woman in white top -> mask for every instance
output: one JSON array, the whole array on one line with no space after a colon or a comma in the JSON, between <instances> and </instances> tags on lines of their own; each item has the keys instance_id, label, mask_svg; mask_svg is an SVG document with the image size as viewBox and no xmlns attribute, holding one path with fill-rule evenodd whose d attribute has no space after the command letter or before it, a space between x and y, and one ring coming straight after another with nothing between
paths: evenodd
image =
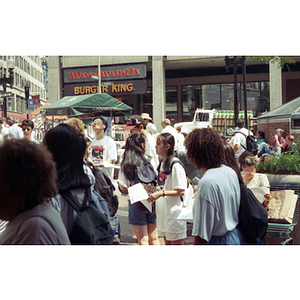
<instances>
[{"instance_id":1,"label":"woman in white top","mask_svg":"<svg viewBox=\"0 0 300 300\"><path fill-rule=\"evenodd\" d=\"M162 133L157 137L156 144L156 153L161 156L162 160L158 168L158 185L160 188L155 192L149 196L148 201L156 204L157 226L159 235L163 236L166 245L182 245L186 236L186 222L177 220L171 216L171 211L174 206L181 206L181 196L184 196L187 185L186 173L183 167L180 163L174 163L172 167L172 162L179 159L175 157L174 149L175 143L174 135L167 133Z\"/></svg>"},{"instance_id":2,"label":"woman in white top","mask_svg":"<svg viewBox=\"0 0 300 300\"><path fill-rule=\"evenodd\" d=\"M271 198L270 193L270 184L268 179L266 175L264 174L257 174L256 171L257 163L256 158L251 156L247 156L243 161L242 165L242 169L244 173L242 176L243 176L243 180L247 187L251 189L253 187L268 187L268 192L264 194L264 198L261 202L264 207L267 207L269 203Z\"/></svg>"}]
</instances>

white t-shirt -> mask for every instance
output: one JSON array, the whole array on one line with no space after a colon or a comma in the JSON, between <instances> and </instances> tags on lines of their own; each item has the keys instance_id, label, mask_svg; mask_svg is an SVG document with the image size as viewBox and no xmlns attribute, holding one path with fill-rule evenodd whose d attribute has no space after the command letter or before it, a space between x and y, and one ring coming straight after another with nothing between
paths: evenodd
<instances>
[{"instance_id":1,"label":"white t-shirt","mask_svg":"<svg viewBox=\"0 0 300 300\"><path fill-rule=\"evenodd\" d=\"M99 140L98 141L95 137L92 141L91 148L92 146L92 152L90 156L91 159L93 163L102 163L110 159L117 160L117 150L116 145L113 139L107 136L106 135L103 139ZM110 167L102 167L101 170L110 178L112 182L114 182L113 177L114 172L114 168Z\"/></svg>"},{"instance_id":2,"label":"white t-shirt","mask_svg":"<svg viewBox=\"0 0 300 300\"><path fill-rule=\"evenodd\" d=\"M6 228L0 236L0 244L19 245L49 245L58 244L69 245L70 243L69 238L59 213L52 207L50 203L44 202L31 209L21 213L13 218L7 225Z\"/></svg>"},{"instance_id":3,"label":"white t-shirt","mask_svg":"<svg viewBox=\"0 0 300 300\"><path fill-rule=\"evenodd\" d=\"M177 137L177 133L178 133L176 129L170 125L167 125L162 131L161 133L169 133L173 135L175 140L175 145L174 149L177 150L177 142L178 138Z\"/></svg>"},{"instance_id":4,"label":"white t-shirt","mask_svg":"<svg viewBox=\"0 0 300 300\"><path fill-rule=\"evenodd\" d=\"M155 147L156 145L156 143L153 137L153 136L150 135L152 134L148 134L146 138L147 147L146 150L146 154L151 157L151 163L155 171L156 171L159 164L158 156L157 156Z\"/></svg>"},{"instance_id":5,"label":"white t-shirt","mask_svg":"<svg viewBox=\"0 0 300 300\"><path fill-rule=\"evenodd\" d=\"M19 139L23 138L24 135L23 134L22 130L20 126L17 125L19 124L16 124L12 125L12 126L8 128L9 133L11 136L11 138Z\"/></svg>"},{"instance_id":6,"label":"white t-shirt","mask_svg":"<svg viewBox=\"0 0 300 300\"><path fill-rule=\"evenodd\" d=\"M205 172L198 185L195 199L193 207L193 229L192 236L199 236L209 242L212 236L222 236L236 228L238 224L238 214L240 203L240 187L237 175L234 170L226 166L223 165L219 168L210 169Z\"/></svg>"},{"instance_id":7,"label":"white t-shirt","mask_svg":"<svg viewBox=\"0 0 300 300\"><path fill-rule=\"evenodd\" d=\"M237 152L236 153L238 156L246 150L241 146L243 145L246 149L246 137L242 134L237 132L230 143L231 143L233 147L237 144L240 145L240 146ZM248 129L244 128L240 129L239 130L239 131L247 135L248 135ZM250 135L254 135L253 134L250 130Z\"/></svg>"},{"instance_id":8,"label":"white t-shirt","mask_svg":"<svg viewBox=\"0 0 300 300\"><path fill-rule=\"evenodd\" d=\"M180 196L164 196L166 197L161 197L155 202L157 222L157 227L159 235L163 233L181 233L186 232L186 222L177 220L177 219L171 217L171 209L176 205L181 207L181 200ZM170 190L180 189L187 190L187 181L185 171L179 163L175 163L172 168L172 173L167 175L162 173L163 167L163 163L162 161L159 172L160 171L158 176L160 177L158 181L161 185L165 191Z\"/></svg>"},{"instance_id":9,"label":"white t-shirt","mask_svg":"<svg viewBox=\"0 0 300 300\"><path fill-rule=\"evenodd\" d=\"M178 149L178 151L185 151L186 149L184 145L184 142L185 138L183 134L182 133L178 133L177 136L178 136L178 140L176 141L178 141L177 145Z\"/></svg>"}]
</instances>

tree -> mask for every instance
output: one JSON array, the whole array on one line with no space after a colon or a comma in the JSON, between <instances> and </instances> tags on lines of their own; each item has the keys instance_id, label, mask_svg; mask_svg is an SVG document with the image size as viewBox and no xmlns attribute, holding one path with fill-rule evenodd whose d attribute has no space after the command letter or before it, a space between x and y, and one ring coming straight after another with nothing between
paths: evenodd
<instances>
[{"instance_id":1,"label":"tree","mask_svg":"<svg viewBox=\"0 0 300 300\"><path fill-rule=\"evenodd\" d=\"M282 68L286 65L288 70L290 71L289 64L294 64L297 62L287 56L251 56L251 57L255 64L256 63L261 60L265 61L266 64L273 63L273 64L277 63L280 68Z\"/></svg>"}]
</instances>

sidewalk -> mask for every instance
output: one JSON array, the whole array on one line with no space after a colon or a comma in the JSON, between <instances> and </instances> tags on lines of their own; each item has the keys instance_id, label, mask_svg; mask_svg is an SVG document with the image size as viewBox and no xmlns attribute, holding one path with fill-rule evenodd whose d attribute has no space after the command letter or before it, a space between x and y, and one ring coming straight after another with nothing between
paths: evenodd
<instances>
[{"instance_id":1,"label":"sidewalk","mask_svg":"<svg viewBox=\"0 0 300 300\"><path fill-rule=\"evenodd\" d=\"M117 195L119 200L119 204L118 213L120 223L121 231L120 245L138 245L135 233L134 232L133 227L128 222L128 202L126 199L126 195L121 194L117 189L115 192ZM191 244L191 239L187 238L185 242L186 246L187 245ZM164 246L164 240L163 238L159 238L160 244ZM189 225L188 228L188 234L191 230L190 226Z\"/></svg>"}]
</instances>

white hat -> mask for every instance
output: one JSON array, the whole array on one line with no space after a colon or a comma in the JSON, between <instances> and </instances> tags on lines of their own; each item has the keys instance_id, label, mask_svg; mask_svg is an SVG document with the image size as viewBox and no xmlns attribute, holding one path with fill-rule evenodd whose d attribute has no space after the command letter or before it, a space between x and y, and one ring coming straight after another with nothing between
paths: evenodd
<instances>
[{"instance_id":1,"label":"white hat","mask_svg":"<svg viewBox=\"0 0 300 300\"><path fill-rule=\"evenodd\" d=\"M145 119L152 120L152 119L149 115L148 113L142 113L141 116L144 120Z\"/></svg>"}]
</instances>

